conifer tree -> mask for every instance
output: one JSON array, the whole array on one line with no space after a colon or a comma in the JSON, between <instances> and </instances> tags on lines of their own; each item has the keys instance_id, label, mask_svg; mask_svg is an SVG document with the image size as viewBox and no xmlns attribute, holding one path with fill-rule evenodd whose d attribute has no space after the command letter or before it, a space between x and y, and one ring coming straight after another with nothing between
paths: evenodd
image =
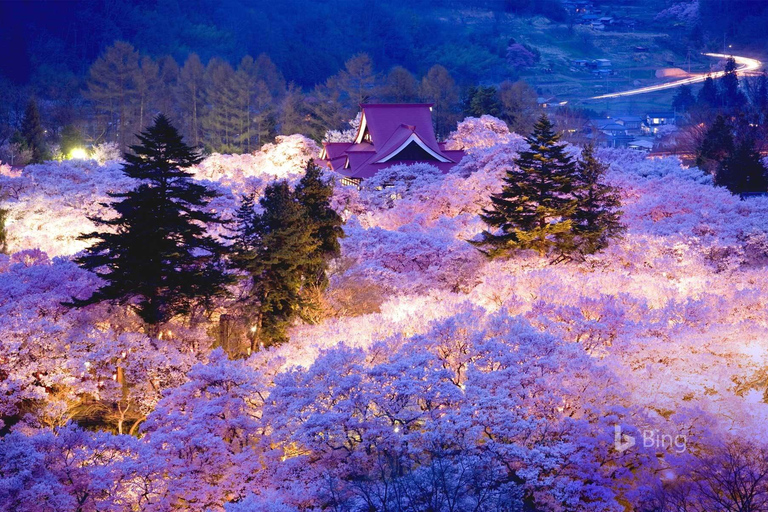
<instances>
[{"instance_id":1,"label":"conifer tree","mask_svg":"<svg viewBox=\"0 0 768 512\"><path fill-rule=\"evenodd\" d=\"M498 90L493 86L472 86L466 92L463 104L463 109L466 116L480 117L485 114L497 117L501 117L502 111L502 105L499 99Z\"/></svg>"},{"instance_id":2,"label":"conifer tree","mask_svg":"<svg viewBox=\"0 0 768 512\"><path fill-rule=\"evenodd\" d=\"M30 163L41 163L49 158L48 152L45 142L45 131L42 125L39 112L34 98L31 98L28 103L22 121L20 133L24 145L32 154Z\"/></svg>"},{"instance_id":3,"label":"conifer tree","mask_svg":"<svg viewBox=\"0 0 768 512\"><path fill-rule=\"evenodd\" d=\"M205 114L202 120L207 147L217 152L232 152L237 151L240 137L240 126L238 121L237 82L234 71L229 63L217 58L212 58L205 69L204 86L206 105Z\"/></svg>"},{"instance_id":4,"label":"conifer tree","mask_svg":"<svg viewBox=\"0 0 768 512\"><path fill-rule=\"evenodd\" d=\"M104 129L119 146L121 150L125 150L138 122L138 115L137 103L138 94L136 81L140 74L139 55L133 46L126 42L118 41L111 46L94 62L89 71L86 96L93 104L100 122Z\"/></svg>"},{"instance_id":5,"label":"conifer tree","mask_svg":"<svg viewBox=\"0 0 768 512\"><path fill-rule=\"evenodd\" d=\"M233 241L233 253L236 255L243 255L251 252L255 249L258 236L256 221L257 216L255 210L255 194L252 193L243 195L239 206L234 215L235 235L227 238Z\"/></svg>"},{"instance_id":6,"label":"conifer tree","mask_svg":"<svg viewBox=\"0 0 768 512\"><path fill-rule=\"evenodd\" d=\"M754 139L748 136L738 143L735 149L722 162L717 168L714 179L715 185L727 187L732 193L737 194L756 192L768 192L768 178L766 174L766 169L762 161L760 153L756 150Z\"/></svg>"},{"instance_id":7,"label":"conifer tree","mask_svg":"<svg viewBox=\"0 0 768 512\"><path fill-rule=\"evenodd\" d=\"M574 202L570 194L575 172L575 163L567 153L547 116L543 115L535 124L533 133L526 140L530 146L529 150L521 152L514 165L507 171L501 193L491 196L492 205L481 214L482 219L491 227L496 228L496 232L484 231L481 235L481 240L472 242L490 257L507 256L517 250L532 249L544 255L567 246L571 243L572 229L571 217L574 211Z\"/></svg>"},{"instance_id":8,"label":"conifer tree","mask_svg":"<svg viewBox=\"0 0 768 512\"><path fill-rule=\"evenodd\" d=\"M246 250L237 255L238 266L250 275L249 302L258 313L255 323L255 329L261 342L266 346L281 343L287 340L285 331L302 307L304 289L308 283L305 269L313 267L320 243L313 236L314 224L308 217L306 210L285 181L279 181L268 186L259 202L263 213L253 216L253 231L239 233L238 237L245 242L243 246ZM243 206L243 227L247 229L248 206Z\"/></svg>"},{"instance_id":9,"label":"conifer tree","mask_svg":"<svg viewBox=\"0 0 768 512\"><path fill-rule=\"evenodd\" d=\"M696 165L701 169L710 174L714 174L717 168L726 157L734 151L734 143L733 130L722 115L718 115L713 123L706 133L696 152Z\"/></svg>"},{"instance_id":10,"label":"conifer tree","mask_svg":"<svg viewBox=\"0 0 768 512\"><path fill-rule=\"evenodd\" d=\"M188 57L179 74L179 81L180 85L179 90L181 109L184 118L188 120L188 126L184 129L190 143L195 147L199 147L201 143L201 135L200 120L203 113L203 106L205 69L199 58L196 54L192 53Z\"/></svg>"},{"instance_id":11,"label":"conifer tree","mask_svg":"<svg viewBox=\"0 0 768 512\"><path fill-rule=\"evenodd\" d=\"M110 218L91 218L95 223L110 229L83 235L79 239L94 242L77 261L82 267L96 272L106 283L90 297L82 300L74 299L70 305L79 307L104 301L131 305L148 326L148 334L155 335L158 326L175 315L189 313L194 304L208 306L212 297L225 295L225 286L229 281L220 260L225 248L206 233L206 225L221 222L215 215L204 210L216 193L192 181L187 168L201 162L201 157L187 145L165 116L159 115L149 129L137 136L142 143L131 147L133 153L126 153L123 173L141 183L129 192L109 194L115 201L108 204L116 215Z\"/></svg>"},{"instance_id":12,"label":"conifer tree","mask_svg":"<svg viewBox=\"0 0 768 512\"><path fill-rule=\"evenodd\" d=\"M343 237L342 220L336 211L332 209L330 203L333 193L333 182L324 178L322 169L310 159L307 164L305 174L297 185L295 192L298 201L304 207L307 217L312 223L312 235L317 244L317 249L314 254L309 257L309 264L306 270L307 278L323 289L327 284L327 274L328 260L339 256L340 252L339 238Z\"/></svg>"},{"instance_id":13,"label":"conifer tree","mask_svg":"<svg viewBox=\"0 0 768 512\"><path fill-rule=\"evenodd\" d=\"M675 110L679 112L686 112L696 104L696 100L689 85L683 85L678 90L673 99L672 105Z\"/></svg>"},{"instance_id":14,"label":"conifer tree","mask_svg":"<svg viewBox=\"0 0 768 512\"><path fill-rule=\"evenodd\" d=\"M455 81L446 68L436 63L422 79L420 90L421 97L426 101L433 104L433 117L436 135L440 140L447 135L453 128L457 119L457 112L459 105L459 94Z\"/></svg>"},{"instance_id":15,"label":"conifer tree","mask_svg":"<svg viewBox=\"0 0 768 512\"><path fill-rule=\"evenodd\" d=\"M574 245L573 250L580 255L593 254L607 247L610 240L623 232L625 228L621 222L620 201L618 190L602 182L608 167L595 157L593 145L588 145L583 149L581 157L577 163L577 168L573 194L576 202L576 206L572 219L573 225Z\"/></svg>"},{"instance_id":16,"label":"conifer tree","mask_svg":"<svg viewBox=\"0 0 768 512\"><path fill-rule=\"evenodd\" d=\"M703 107L716 108L720 102L720 96L713 78L709 75L705 80L704 84L697 97L697 102Z\"/></svg>"},{"instance_id":17,"label":"conifer tree","mask_svg":"<svg viewBox=\"0 0 768 512\"><path fill-rule=\"evenodd\" d=\"M737 64L732 57L727 60L724 70L724 74L720 80L720 85L722 102L725 107L729 109L738 109L742 107L747 100L739 87L739 82L737 74Z\"/></svg>"},{"instance_id":18,"label":"conifer tree","mask_svg":"<svg viewBox=\"0 0 768 512\"><path fill-rule=\"evenodd\" d=\"M394 103L411 103L418 101L419 91L419 84L415 77L405 68L401 66L395 66L388 74L385 83L382 88L381 92L383 101Z\"/></svg>"}]
</instances>

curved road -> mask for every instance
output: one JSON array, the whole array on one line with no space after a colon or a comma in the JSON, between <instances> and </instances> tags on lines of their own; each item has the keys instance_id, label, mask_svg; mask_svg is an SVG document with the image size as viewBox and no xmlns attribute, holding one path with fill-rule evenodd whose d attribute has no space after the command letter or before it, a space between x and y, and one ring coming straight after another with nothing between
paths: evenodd
<instances>
[{"instance_id":1,"label":"curved road","mask_svg":"<svg viewBox=\"0 0 768 512\"><path fill-rule=\"evenodd\" d=\"M725 73L724 70L712 73L704 73L691 75L687 78L674 81L662 84L644 87L617 93L606 94L589 98L587 100L594 100L616 98L641 94L674 88L681 86L703 82L710 76L714 79L722 77ZM704 53L705 56L716 58L726 58L733 57L739 67L737 69L738 74L745 74L759 70L762 66L762 62L758 60L744 57L713 53Z\"/></svg>"}]
</instances>

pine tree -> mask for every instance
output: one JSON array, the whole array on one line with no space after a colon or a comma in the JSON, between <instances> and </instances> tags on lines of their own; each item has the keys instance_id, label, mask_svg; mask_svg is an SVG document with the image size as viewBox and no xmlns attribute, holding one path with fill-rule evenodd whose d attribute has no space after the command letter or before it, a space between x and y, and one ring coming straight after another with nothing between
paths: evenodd
<instances>
[{"instance_id":1,"label":"pine tree","mask_svg":"<svg viewBox=\"0 0 768 512\"><path fill-rule=\"evenodd\" d=\"M111 46L94 62L89 71L86 96L93 104L98 116L100 123L113 140L119 144L121 150L125 149L130 141L129 136L133 134L138 123L139 106L139 95L136 81L140 73L138 52L129 43L118 41Z\"/></svg>"},{"instance_id":2,"label":"pine tree","mask_svg":"<svg viewBox=\"0 0 768 512\"><path fill-rule=\"evenodd\" d=\"M216 193L192 181L186 168L201 162L201 157L185 143L165 116L159 115L149 129L137 136L142 144L131 146L133 153L126 153L123 173L142 183L129 192L109 194L117 201L107 204L116 214L113 218L91 218L97 224L111 229L82 235L79 239L94 242L76 261L83 267L96 273L107 282L86 300L73 299L71 305L79 307L104 301L131 305L148 326L147 333L154 335L159 325L175 315L189 313L194 305L209 306L212 298L225 294L225 285L230 281L222 267L220 259L224 249L221 244L206 234L206 225L221 222L214 214L206 212L205 208Z\"/></svg>"},{"instance_id":3,"label":"pine tree","mask_svg":"<svg viewBox=\"0 0 768 512\"><path fill-rule=\"evenodd\" d=\"M477 87L473 86L467 90L463 106L464 114L467 116L479 117L486 114L497 117L501 117L502 107L499 97L498 90L493 86L481 86Z\"/></svg>"},{"instance_id":4,"label":"pine tree","mask_svg":"<svg viewBox=\"0 0 768 512\"><path fill-rule=\"evenodd\" d=\"M605 248L611 239L621 234L625 228L621 222L620 201L618 190L604 183L603 179L608 167L595 157L593 145L588 145L583 149L581 157L577 163L577 169L573 195L576 201L576 208L572 216L574 240L573 250L581 255L588 254L593 254Z\"/></svg>"},{"instance_id":5,"label":"pine tree","mask_svg":"<svg viewBox=\"0 0 768 512\"><path fill-rule=\"evenodd\" d=\"M281 105L279 119L279 131L283 134L293 134L297 133L306 134L310 133L311 127L307 119L312 113L307 107L304 96L299 87L292 83L288 87L284 98Z\"/></svg>"},{"instance_id":6,"label":"pine tree","mask_svg":"<svg viewBox=\"0 0 768 512\"><path fill-rule=\"evenodd\" d=\"M322 288L326 288L327 282L326 273L329 259L338 257L341 251L339 241L344 235L342 227L343 221L336 211L332 209L330 203L333 193L333 182L324 178L322 169L310 159L307 164L305 174L297 185L295 192L298 201L305 208L307 218L313 223L312 235L317 244L317 249L314 254L309 256L309 264L305 271L308 279Z\"/></svg>"},{"instance_id":7,"label":"pine tree","mask_svg":"<svg viewBox=\"0 0 768 512\"><path fill-rule=\"evenodd\" d=\"M506 122L510 129L516 133L527 133L531 132L537 118L540 108L538 104L536 91L528 84L521 80L513 83L509 81L502 82L499 88L499 96L502 106L501 118Z\"/></svg>"},{"instance_id":8,"label":"pine tree","mask_svg":"<svg viewBox=\"0 0 768 512\"><path fill-rule=\"evenodd\" d=\"M189 55L179 75L179 86L180 103L183 116L190 124L184 129L188 139L194 147L199 147L201 143L201 124L200 120L203 114L203 105L205 69L197 55L193 53Z\"/></svg>"},{"instance_id":9,"label":"pine tree","mask_svg":"<svg viewBox=\"0 0 768 512\"><path fill-rule=\"evenodd\" d=\"M351 118L358 109L360 104L369 102L375 94L376 77L373 70L373 64L371 59L366 53L361 53L354 56L345 62L345 68L338 75L338 85L342 93L342 98L348 110L347 118Z\"/></svg>"},{"instance_id":10,"label":"pine tree","mask_svg":"<svg viewBox=\"0 0 768 512\"><path fill-rule=\"evenodd\" d=\"M498 229L496 233L485 231L481 234L482 240L472 242L490 257L507 256L515 250L533 249L543 255L570 245L572 236L571 218L575 205L570 195L576 170L572 158L567 154L549 119L544 114L535 125L533 133L526 140L530 146L529 150L521 152L513 167L507 171L501 193L491 196L492 208L484 210L480 217L490 226Z\"/></svg>"},{"instance_id":11,"label":"pine tree","mask_svg":"<svg viewBox=\"0 0 768 512\"><path fill-rule=\"evenodd\" d=\"M42 125L39 112L34 98L31 98L28 103L22 121L20 132L23 141L24 147L30 151L32 156L30 163L41 163L49 158L48 151L45 142L45 131Z\"/></svg>"},{"instance_id":12,"label":"pine tree","mask_svg":"<svg viewBox=\"0 0 768 512\"><path fill-rule=\"evenodd\" d=\"M764 71L758 78L757 89L756 87L754 102L755 106L764 120L768 117L768 77Z\"/></svg>"},{"instance_id":13,"label":"pine tree","mask_svg":"<svg viewBox=\"0 0 768 512\"><path fill-rule=\"evenodd\" d=\"M739 87L739 82L737 74L737 64L732 57L727 60L724 70L724 74L720 81L721 96L723 105L727 108L732 110L741 108L747 100Z\"/></svg>"},{"instance_id":14,"label":"pine tree","mask_svg":"<svg viewBox=\"0 0 768 512\"><path fill-rule=\"evenodd\" d=\"M313 236L314 224L308 217L306 210L284 180L268 186L259 202L263 212L253 217L253 237L245 233L237 235L253 242L253 249L242 253L236 258L241 269L246 271L250 277L249 301L258 313L255 323L255 329L261 342L266 346L281 343L287 340L286 329L299 313L303 304L305 287L309 284L306 278L306 270L316 264L315 259L320 244Z\"/></svg>"},{"instance_id":15,"label":"pine tree","mask_svg":"<svg viewBox=\"0 0 768 512\"><path fill-rule=\"evenodd\" d=\"M768 192L768 178L766 174L766 169L762 162L761 156L755 147L754 139L747 137L738 143L736 147L722 162L717 168L714 181L715 185L727 187L733 194L740 194L754 192Z\"/></svg>"},{"instance_id":16,"label":"pine tree","mask_svg":"<svg viewBox=\"0 0 768 512\"><path fill-rule=\"evenodd\" d=\"M415 77L405 68L401 66L396 66L389 71L386 81L382 88L381 94L384 101L395 103L410 103L418 101L419 91L419 84Z\"/></svg>"},{"instance_id":17,"label":"pine tree","mask_svg":"<svg viewBox=\"0 0 768 512\"><path fill-rule=\"evenodd\" d=\"M230 64L217 58L212 58L206 67L204 85L206 104L205 114L202 120L205 134L206 146L214 151L223 152L235 152L238 148L240 133L240 126L238 118L237 85L235 73Z\"/></svg>"},{"instance_id":18,"label":"pine tree","mask_svg":"<svg viewBox=\"0 0 768 512\"><path fill-rule=\"evenodd\" d=\"M713 78L709 75L705 80L704 84L697 97L697 101L702 107L717 108L720 103L720 96Z\"/></svg>"},{"instance_id":19,"label":"pine tree","mask_svg":"<svg viewBox=\"0 0 768 512\"><path fill-rule=\"evenodd\" d=\"M438 64L432 67L422 79L420 91L423 100L433 103L433 119L436 135L440 140L447 135L453 128L457 120L457 112L459 105L459 94L454 80L446 68Z\"/></svg>"},{"instance_id":20,"label":"pine tree","mask_svg":"<svg viewBox=\"0 0 768 512\"><path fill-rule=\"evenodd\" d=\"M258 232L256 224L255 199L255 194L252 193L243 195L239 206L234 215L235 235L227 238L233 241L233 251L235 255L247 255L255 250L258 237Z\"/></svg>"},{"instance_id":21,"label":"pine tree","mask_svg":"<svg viewBox=\"0 0 768 512\"><path fill-rule=\"evenodd\" d=\"M679 112L686 112L696 104L696 100L689 85L685 85L680 87L673 99L672 105L674 109Z\"/></svg>"},{"instance_id":22,"label":"pine tree","mask_svg":"<svg viewBox=\"0 0 768 512\"><path fill-rule=\"evenodd\" d=\"M732 153L734 149L734 143L733 130L722 115L718 115L712 125L706 133L696 152L696 165L701 169L710 174L714 174L716 170L726 157Z\"/></svg>"}]
</instances>

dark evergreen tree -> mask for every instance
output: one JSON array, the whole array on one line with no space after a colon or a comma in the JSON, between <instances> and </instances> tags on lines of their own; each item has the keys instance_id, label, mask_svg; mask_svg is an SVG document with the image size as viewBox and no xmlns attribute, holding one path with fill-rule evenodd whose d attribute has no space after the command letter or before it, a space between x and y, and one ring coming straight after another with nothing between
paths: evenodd
<instances>
[{"instance_id":1,"label":"dark evergreen tree","mask_svg":"<svg viewBox=\"0 0 768 512\"><path fill-rule=\"evenodd\" d=\"M250 287L247 300L258 314L256 318L250 320L254 322L254 330L262 344L266 346L287 341L286 329L297 316L303 305L305 287L309 284L305 270L316 264L315 257L320 245L313 235L315 225L308 217L306 210L284 180L268 186L259 202L263 212L253 217L253 239L247 231L239 236L253 242L253 249L242 253L238 258L240 268L250 275Z\"/></svg>"},{"instance_id":2,"label":"dark evergreen tree","mask_svg":"<svg viewBox=\"0 0 768 512\"><path fill-rule=\"evenodd\" d=\"M732 153L734 149L734 139L732 127L726 121L722 115L718 115L713 123L707 131L696 152L696 165L701 169L710 174L714 174L716 170L726 157Z\"/></svg>"},{"instance_id":3,"label":"dark evergreen tree","mask_svg":"<svg viewBox=\"0 0 768 512\"><path fill-rule=\"evenodd\" d=\"M755 106L764 120L768 115L768 77L764 71L758 78L754 101Z\"/></svg>"},{"instance_id":4,"label":"dark evergreen tree","mask_svg":"<svg viewBox=\"0 0 768 512\"><path fill-rule=\"evenodd\" d=\"M332 209L330 203L333 193L333 181L324 179L322 169L311 160L307 164L305 174L297 185L295 192L298 201L304 207L307 217L313 225L312 232L313 237L317 244L317 249L314 255L309 256L309 265L306 269L307 279L314 280L314 284L324 288L327 284L327 273L328 260L340 256L339 238L344 236L342 227L343 221L336 211Z\"/></svg>"},{"instance_id":5,"label":"dark evergreen tree","mask_svg":"<svg viewBox=\"0 0 768 512\"><path fill-rule=\"evenodd\" d=\"M479 117L483 115L491 115L497 117L501 117L502 111L502 106L497 89L492 86L481 86L477 87L473 86L467 90L463 104L464 115L468 116Z\"/></svg>"},{"instance_id":6,"label":"dark evergreen tree","mask_svg":"<svg viewBox=\"0 0 768 512\"><path fill-rule=\"evenodd\" d=\"M768 179L765 166L763 165L760 153L756 150L754 139L747 137L738 143L733 152L727 156L717 168L714 181L716 185L727 187L732 193L737 194L756 192L768 192Z\"/></svg>"},{"instance_id":7,"label":"dark evergreen tree","mask_svg":"<svg viewBox=\"0 0 768 512\"><path fill-rule=\"evenodd\" d=\"M673 99L673 103L672 104L674 109L679 112L687 112L691 107L695 105L696 101L690 86L684 85L678 89L678 91Z\"/></svg>"},{"instance_id":8,"label":"dark evergreen tree","mask_svg":"<svg viewBox=\"0 0 768 512\"><path fill-rule=\"evenodd\" d=\"M606 247L611 239L621 234L625 228L621 221L621 203L618 190L602 182L608 167L595 157L593 145L588 145L583 149L581 157L578 162L573 194L576 201L576 208L572 218L573 225L574 243L573 252L583 255L596 253Z\"/></svg>"},{"instance_id":9,"label":"dark evergreen tree","mask_svg":"<svg viewBox=\"0 0 768 512\"><path fill-rule=\"evenodd\" d=\"M45 131L42 125L40 116L35 99L31 98L28 103L22 120L20 132L25 148L31 152L31 159L30 163L41 163L49 158L47 147L45 141Z\"/></svg>"},{"instance_id":10,"label":"dark evergreen tree","mask_svg":"<svg viewBox=\"0 0 768 512\"><path fill-rule=\"evenodd\" d=\"M720 80L720 94L722 105L726 108L732 111L741 109L747 101L739 86L739 82L737 74L737 64L732 57L727 60L723 76Z\"/></svg>"},{"instance_id":11,"label":"dark evergreen tree","mask_svg":"<svg viewBox=\"0 0 768 512\"><path fill-rule=\"evenodd\" d=\"M255 250L258 238L258 233L256 225L256 221L257 215L255 211L255 196L252 192L251 194L242 195L240 205L235 213L235 235L227 238L233 241L233 253L236 255L245 255Z\"/></svg>"},{"instance_id":12,"label":"dark evergreen tree","mask_svg":"<svg viewBox=\"0 0 768 512\"><path fill-rule=\"evenodd\" d=\"M159 115L149 129L137 136L141 143L131 147L133 153L126 153L123 173L141 183L130 192L109 194L117 201L107 204L116 214L111 218L93 218L94 223L110 229L83 235L79 239L94 242L77 261L82 267L96 272L106 283L87 299L73 299L71 305L80 307L97 302L106 301L131 305L148 326L148 334L155 335L158 325L178 314L188 314L194 305L209 306L212 298L225 295L225 285L231 281L223 270L221 259L224 249L221 244L205 233L207 225L221 222L216 216L204 210L216 193L190 179L191 175L186 169L200 162L200 155L184 143L177 131L164 116Z\"/></svg>"},{"instance_id":13,"label":"dark evergreen tree","mask_svg":"<svg viewBox=\"0 0 768 512\"><path fill-rule=\"evenodd\" d=\"M535 125L533 133L526 140L530 146L529 150L521 152L514 165L507 171L501 193L491 196L491 208L485 209L481 217L489 226L496 228L496 232L484 231L481 235L481 240L472 242L490 257L505 256L517 250L532 249L543 255L572 246L572 216L576 207L571 195L575 170L575 163L565 150L549 119L544 114Z\"/></svg>"},{"instance_id":14,"label":"dark evergreen tree","mask_svg":"<svg viewBox=\"0 0 768 512\"><path fill-rule=\"evenodd\" d=\"M720 105L720 99L716 84L711 76L708 76L705 80L704 84L697 97L697 102L701 107L716 108Z\"/></svg>"}]
</instances>

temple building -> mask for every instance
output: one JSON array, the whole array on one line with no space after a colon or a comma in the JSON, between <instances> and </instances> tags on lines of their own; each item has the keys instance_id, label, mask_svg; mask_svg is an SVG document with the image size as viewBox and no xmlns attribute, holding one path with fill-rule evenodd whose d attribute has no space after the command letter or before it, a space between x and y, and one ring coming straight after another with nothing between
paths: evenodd
<instances>
[{"instance_id":1,"label":"temple building","mask_svg":"<svg viewBox=\"0 0 768 512\"><path fill-rule=\"evenodd\" d=\"M431 119L431 104L361 104L362 113L360 124L355 140L351 142L324 143L321 158L330 168L343 176L342 182L348 184L359 184L361 180L372 177L380 170L396 164L428 163L446 172L460 161L464 155L464 150L445 150L445 143L437 141Z\"/></svg>"}]
</instances>

